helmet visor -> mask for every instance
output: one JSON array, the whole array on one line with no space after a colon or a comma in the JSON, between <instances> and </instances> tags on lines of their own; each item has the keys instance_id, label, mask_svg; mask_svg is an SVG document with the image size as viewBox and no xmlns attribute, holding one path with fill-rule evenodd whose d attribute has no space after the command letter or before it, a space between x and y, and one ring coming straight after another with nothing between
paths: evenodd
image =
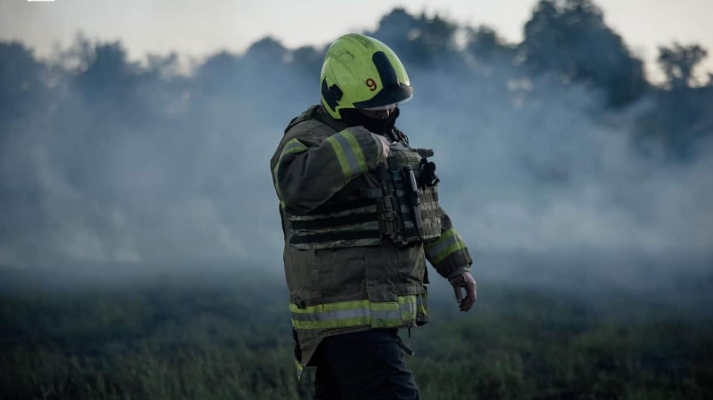
<instances>
[{"instance_id":1,"label":"helmet visor","mask_svg":"<svg viewBox=\"0 0 713 400\"><path fill-rule=\"evenodd\" d=\"M390 110L394 109L407 102L412 99L413 95L411 94L410 96L398 102L387 104L388 105L369 107L357 107L358 109L371 111Z\"/></svg>"}]
</instances>

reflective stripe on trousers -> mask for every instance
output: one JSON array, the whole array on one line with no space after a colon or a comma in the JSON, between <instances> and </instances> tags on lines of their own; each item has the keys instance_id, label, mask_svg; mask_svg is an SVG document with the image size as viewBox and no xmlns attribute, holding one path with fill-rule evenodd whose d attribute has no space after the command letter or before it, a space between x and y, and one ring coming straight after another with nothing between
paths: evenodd
<instances>
[{"instance_id":1,"label":"reflective stripe on trousers","mask_svg":"<svg viewBox=\"0 0 713 400\"><path fill-rule=\"evenodd\" d=\"M295 329L309 330L314 329L328 329L361 326L369 326L373 328L388 328L404 326L411 321L415 321L419 315L427 316L425 302L426 292L416 295L399 296L397 302L372 302L368 300L350 301L322 304L300 308L296 305L291 303L289 307L292 315L292 323Z\"/></svg>"}]
</instances>

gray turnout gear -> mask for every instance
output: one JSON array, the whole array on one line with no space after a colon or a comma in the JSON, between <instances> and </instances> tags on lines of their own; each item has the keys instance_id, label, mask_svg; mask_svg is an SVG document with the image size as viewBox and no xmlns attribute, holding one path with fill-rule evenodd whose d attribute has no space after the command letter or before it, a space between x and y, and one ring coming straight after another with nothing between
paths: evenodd
<instances>
[{"instance_id":1,"label":"gray turnout gear","mask_svg":"<svg viewBox=\"0 0 713 400\"><path fill-rule=\"evenodd\" d=\"M290 123L271 161L271 169L280 207L285 243L283 256L296 344L295 355L299 370L308 365L318 345L327 336L376 328L412 327L428 323L426 258L441 276L447 277L457 270L466 270L473 263L465 244L438 203L435 180L430 177L431 186L418 184L430 179L421 174L432 152L410 148L403 134L395 128L387 138L394 143L386 160L382 140L362 127L351 127L329 116L322 106L313 106Z\"/></svg>"}]
</instances>

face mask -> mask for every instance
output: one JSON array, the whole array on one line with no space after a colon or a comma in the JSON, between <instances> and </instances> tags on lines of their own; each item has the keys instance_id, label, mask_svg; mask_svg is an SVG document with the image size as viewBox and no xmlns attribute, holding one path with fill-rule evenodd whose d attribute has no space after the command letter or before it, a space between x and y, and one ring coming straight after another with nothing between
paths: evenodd
<instances>
[{"instance_id":1,"label":"face mask","mask_svg":"<svg viewBox=\"0 0 713 400\"><path fill-rule=\"evenodd\" d=\"M343 121L349 126L361 126L370 131L377 134L384 135L390 132L394 128L395 122L400 113L399 108L395 108L393 112L385 119L377 119L368 117L355 109L344 109L340 111Z\"/></svg>"}]
</instances>

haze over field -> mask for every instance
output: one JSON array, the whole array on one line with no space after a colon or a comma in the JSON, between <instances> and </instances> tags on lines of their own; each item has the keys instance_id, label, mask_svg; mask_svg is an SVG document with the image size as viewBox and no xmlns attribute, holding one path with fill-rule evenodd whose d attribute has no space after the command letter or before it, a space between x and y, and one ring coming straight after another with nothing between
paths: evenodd
<instances>
[{"instance_id":1,"label":"haze over field","mask_svg":"<svg viewBox=\"0 0 713 400\"><path fill-rule=\"evenodd\" d=\"M643 65L626 45L626 41L605 24L600 9L588 1L542 2L527 21L521 43L508 43L487 27L459 27L449 20L395 10L384 16L371 34L393 47L409 70L416 97L403 107L398 123L417 147L433 147L441 179L442 201L478 260L478 254L547 253L582 254L583 259L609 253L654 258L679 254L706 259L713 243L713 191L711 146L713 85L697 67L705 58L705 50L692 44L668 45L658 61L667 81L656 87L647 81ZM277 39L267 38L254 43L244 54L218 53L203 60L188 74L177 74L177 57L149 56L142 65L128 60L122 42L96 43L80 38L51 61L39 61L21 41L0 44L0 202L0 264L5 268L22 268L114 265L161 266L219 263L226 265L265 265L280 272L282 237L268 162L289 120L318 100L318 76L325 47L284 48Z\"/></svg>"}]
</instances>

